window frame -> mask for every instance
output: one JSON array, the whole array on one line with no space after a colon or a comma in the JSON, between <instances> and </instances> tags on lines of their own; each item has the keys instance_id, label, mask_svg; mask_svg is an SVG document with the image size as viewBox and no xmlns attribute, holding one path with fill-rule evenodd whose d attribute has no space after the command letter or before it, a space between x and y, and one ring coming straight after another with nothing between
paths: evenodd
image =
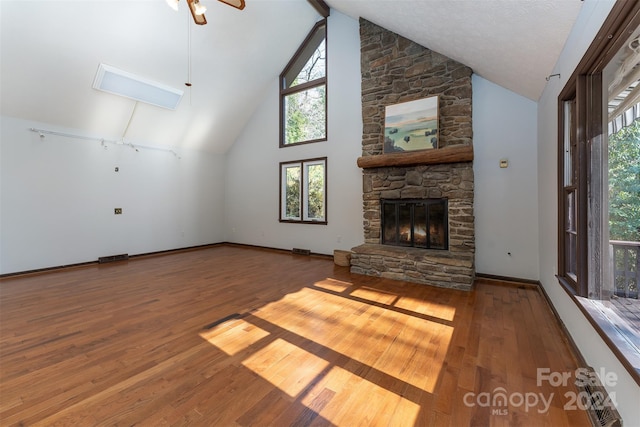
<instances>
[{"instance_id":1,"label":"window frame","mask_svg":"<svg viewBox=\"0 0 640 427\"><path fill-rule=\"evenodd\" d=\"M328 26L327 19L322 19L316 23L280 75L279 80L280 103L279 108L279 130L280 134L279 139L279 147L282 148L324 141L328 140L328 51ZM286 98L291 95L313 89L318 88L324 86L325 93L324 124L324 137L290 143L286 143ZM316 34L320 30L324 31L325 54L325 72L323 77L296 85L291 87L287 87L287 80L288 74L293 67L301 63L301 58L308 53L310 44L313 40ZM309 58L302 60L303 65ZM311 53L315 52L314 48Z\"/></svg>"},{"instance_id":2,"label":"window frame","mask_svg":"<svg viewBox=\"0 0 640 427\"><path fill-rule=\"evenodd\" d=\"M604 128L603 87L602 73L604 69L623 46L631 32L640 26L640 2L617 0L604 23L583 57L558 96L557 190L558 212L558 244L557 275L558 281L636 382L640 385L640 375L605 330L606 326L599 323L579 299L590 297L589 293L594 292L593 283L598 281L598 276L601 272L600 257L589 265L589 257L598 257L600 248L589 248L590 226L589 221L598 222L598 218L589 217L591 185L598 186L600 178L597 173L591 173L592 162L591 153L592 145L600 145L603 133L608 130ZM576 237L577 241L576 254L577 259L576 278L571 278L566 269L567 243L565 239L566 232L565 221L567 217L566 200L565 195L569 188L576 193ZM571 163L576 169L571 170L574 181L571 186L565 185L566 139L568 132L575 138L575 153ZM567 102L574 105L571 123L569 125L565 109Z\"/></svg>"},{"instance_id":3,"label":"window frame","mask_svg":"<svg viewBox=\"0 0 640 427\"><path fill-rule=\"evenodd\" d=\"M588 206L589 163L590 165L589 146L591 140L599 137L604 131L602 121L602 71L625 42L629 28L635 29L640 23L640 5L635 2L628 2L618 0L611 11L593 42L558 96L558 154L557 158L558 180L558 277L562 284L574 295L587 296L587 286L588 271L587 266ZM567 188L564 184L565 141L566 129L565 106L567 102L575 102L573 116L575 123L570 126L576 140L576 157L574 161L575 188L576 194L578 246L577 253L578 266L577 271L577 280L573 281L566 275L565 266L564 220L566 214L564 194Z\"/></svg>"},{"instance_id":4,"label":"window frame","mask_svg":"<svg viewBox=\"0 0 640 427\"><path fill-rule=\"evenodd\" d=\"M327 157L314 158L301 160L280 162L279 167L279 173L280 177L279 184L279 222L284 223L313 224L327 224L327 211L328 190L327 179L328 175L327 170L328 164ZM309 218L308 213L309 198L308 179L308 167L314 165L323 165L324 170L323 175L324 214L322 219L317 219ZM283 216L286 211L286 169L293 166L300 166L300 184L299 197L300 215L296 218L288 218Z\"/></svg>"}]
</instances>

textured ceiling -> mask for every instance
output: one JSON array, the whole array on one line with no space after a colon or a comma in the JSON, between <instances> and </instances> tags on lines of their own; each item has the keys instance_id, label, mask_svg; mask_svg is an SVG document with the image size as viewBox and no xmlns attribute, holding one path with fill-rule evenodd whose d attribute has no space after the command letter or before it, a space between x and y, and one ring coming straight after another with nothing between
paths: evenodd
<instances>
[{"instance_id":1,"label":"textured ceiling","mask_svg":"<svg viewBox=\"0 0 640 427\"><path fill-rule=\"evenodd\" d=\"M479 76L533 100L537 101L555 64L582 5L582 0L394 0L326 0L330 6L356 19L361 17L471 67Z\"/></svg>"},{"instance_id":2,"label":"textured ceiling","mask_svg":"<svg viewBox=\"0 0 640 427\"><path fill-rule=\"evenodd\" d=\"M246 0L246 7L242 12L214 0L201 0L208 9L206 26L194 26L184 0L178 13L174 12L161 0L0 0L0 114L47 123L57 127L79 129L87 135L126 140L140 144L178 148L186 147L223 153L231 146L270 86L276 83L277 77L320 15L304 0ZM352 0L327 0L334 9L356 18L362 17L467 65L484 78L534 100L538 99L581 6L581 0L438 0L408 1ZM92 89L92 81L101 62L186 91L176 112L140 103L135 109L133 101ZM194 86L188 90L183 84L189 79ZM191 54L189 58L189 33L191 40Z\"/></svg>"}]
</instances>

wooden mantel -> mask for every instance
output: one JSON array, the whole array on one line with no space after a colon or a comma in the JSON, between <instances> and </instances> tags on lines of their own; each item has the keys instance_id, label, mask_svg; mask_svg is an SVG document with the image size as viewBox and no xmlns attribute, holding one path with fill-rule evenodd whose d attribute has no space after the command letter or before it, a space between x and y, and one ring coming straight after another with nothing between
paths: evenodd
<instances>
[{"instance_id":1,"label":"wooden mantel","mask_svg":"<svg viewBox=\"0 0 640 427\"><path fill-rule=\"evenodd\" d=\"M357 166L364 169L382 167L410 166L421 165L430 165L451 163L468 162L473 161L473 147L470 145L458 145L443 148L399 153L394 153L359 157L357 160Z\"/></svg>"}]
</instances>

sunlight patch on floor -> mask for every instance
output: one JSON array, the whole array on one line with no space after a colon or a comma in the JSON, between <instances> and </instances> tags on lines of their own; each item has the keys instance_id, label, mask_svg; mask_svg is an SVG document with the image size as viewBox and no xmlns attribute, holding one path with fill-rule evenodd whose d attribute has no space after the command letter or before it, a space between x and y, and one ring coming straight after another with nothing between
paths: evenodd
<instances>
[{"instance_id":1,"label":"sunlight patch on floor","mask_svg":"<svg viewBox=\"0 0 640 427\"><path fill-rule=\"evenodd\" d=\"M448 306L409 298L400 299L393 293L363 286L348 294L334 294L335 290L349 287L337 281L322 281L312 288L303 288L268 304L244 318L231 320L211 330L202 332L200 336L230 356L237 355L245 358L240 363L294 399L299 398L314 411L341 402L340 411L328 410L336 417L336 424L348 424L353 414L346 408L353 407L352 411L362 411L355 419L387 420L394 424L394 414L399 413L405 418L417 416L420 407L400 396L408 389L413 394L434 391L444 365L454 328L437 316L453 317L455 311ZM365 401L346 405L345 401L358 401L350 396L354 393L366 395ZM398 380L402 382L399 389L386 389L384 384L392 384ZM333 288L331 293L319 288L318 284ZM387 402L381 414L378 402ZM417 312L428 305L426 316Z\"/></svg>"},{"instance_id":2,"label":"sunlight patch on floor","mask_svg":"<svg viewBox=\"0 0 640 427\"><path fill-rule=\"evenodd\" d=\"M383 307L372 305L344 297L312 289L305 288L278 301L270 304L254 314L256 317L272 323L280 328L312 341L362 364L377 369L384 375L389 375L406 383L430 392L434 390L440 372L455 328L444 324Z\"/></svg>"},{"instance_id":3,"label":"sunlight patch on floor","mask_svg":"<svg viewBox=\"0 0 640 427\"><path fill-rule=\"evenodd\" d=\"M337 366L333 366L329 372L312 388L302 400L303 405L313 408L315 399L327 390L335 392L334 396L318 414L337 426L366 425L384 425L413 426L420 410L419 405L368 380Z\"/></svg>"},{"instance_id":4,"label":"sunlight patch on floor","mask_svg":"<svg viewBox=\"0 0 640 427\"><path fill-rule=\"evenodd\" d=\"M395 307L415 312L416 313L423 314L451 322L453 322L456 311L454 306L447 304L442 304L431 301L427 301L421 299L404 296L394 303Z\"/></svg>"},{"instance_id":5,"label":"sunlight patch on floor","mask_svg":"<svg viewBox=\"0 0 640 427\"><path fill-rule=\"evenodd\" d=\"M349 282L341 281L335 279L327 278L327 279L314 283L314 287L315 286L336 292L343 292L347 289L353 285Z\"/></svg>"},{"instance_id":6,"label":"sunlight patch on floor","mask_svg":"<svg viewBox=\"0 0 640 427\"><path fill-rule=\"evenodd\" d=\"M279 338L257 351L243 361L242 364L293 398L297 397L309 384L313 380L328 366L328 362L282 339Z\"/></svg>"},{"instance_id":7,"label":"sunlight patch on floor","mask_svg":"<svg viewBox=\"0 0 640 427\"><path fill-rule=\"evenodd\" d=\"M395 303L398 298L398 295L388 292L386 292L376 289L363 286L357 288L349 294L355 297L375 302L391 305Z\"/></svg>"},{"instance_id":8,"label":"sunlight patch on floor","mask_svg":"<svg viewBox=\"0 0 640 427\"><path fill-rule=\"evenodd\" d=\"M214 329L200 333L200 336L230 356L234 355L250 346L252 344L269 335L268 332L242 319L235 319L232 328L221 331Z\"/></svg>"}]
</instances>

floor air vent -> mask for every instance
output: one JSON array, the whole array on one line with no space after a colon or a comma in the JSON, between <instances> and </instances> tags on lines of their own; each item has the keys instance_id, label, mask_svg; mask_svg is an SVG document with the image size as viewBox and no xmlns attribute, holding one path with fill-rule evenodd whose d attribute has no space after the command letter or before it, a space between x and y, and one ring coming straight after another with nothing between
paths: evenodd
<instances>
[{"instance_id":1,"label":"floor air vent","mask_svg":"<svg viewBox=\"0 0 640 427\"><path fill-rule=\"evenodd\" d=\"M293 248L292 251L293 254L302 255L310 255L310 250L308 249Z\"/></svg>"},{"instance_id":2,"label":"floor air vent","mask_svg":"<svg viewBox=\"0 0 640 427\"><path fill-rule=\"evenodd\" d=\"M577 381L576 385L579 391L579 399L583 396L587 397L582 403L586 408L587 412L594 427L622 427L622 419L614 405L612 400L593 369L589 366L586 373L586 380Z\"/></svg>"},{"instance_id":3,"label":"floor air vent","mask_svg":"<svg viewBox=\"0 0 640 427\"><path fill-rule=\"evenodd\" d=\"M98 261L100 264L104 263L113 262L117 261L128 260L129 258L128 254L118 254L120 255L115 255L100 257L99 256Z\"/></svg>"}]
</instances>

